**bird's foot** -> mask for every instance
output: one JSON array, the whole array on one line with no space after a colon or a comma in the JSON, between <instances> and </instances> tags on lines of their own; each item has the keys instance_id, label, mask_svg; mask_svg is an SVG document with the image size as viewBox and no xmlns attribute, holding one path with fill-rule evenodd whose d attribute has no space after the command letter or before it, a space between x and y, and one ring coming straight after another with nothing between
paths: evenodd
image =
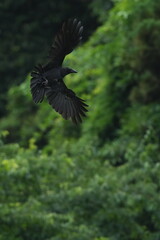
<instances>
[{"instance_id":1,"label":"bird's foot","mask_svg":"<svg viewBox=\"0 0 160 240\"><path fill-rule=\"evenodd\" d=\"M43 78L44 82L43 80L42 84L45 88L48 84L48 80L45 78Z\"/></svg>"}]
</instances>

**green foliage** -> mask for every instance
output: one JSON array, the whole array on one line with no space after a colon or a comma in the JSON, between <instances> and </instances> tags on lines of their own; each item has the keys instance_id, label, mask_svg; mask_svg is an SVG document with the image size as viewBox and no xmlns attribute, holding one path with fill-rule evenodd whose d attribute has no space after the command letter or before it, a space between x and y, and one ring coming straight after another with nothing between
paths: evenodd
<instances>
[{"instance_id":1,"label":"green foliage","mask_svg":"<svg viewBox=\"0 0 160 240\"><path fill-rule=\"evenodd\" d=\"M93 0L95 1L91 1L90 6L94 14L98 16L100 21L102 21L106 20L106 19L108 16L108 10L109 10L113 7L114 3L114 1L112 0L98 0L100 1Z\"/></svg>"},{"instance_id":2,"label":"green foliage","mask_svg":"<svg viewBox=\"0 0 160 240\"><path fill-rule=\"evenodd\" d=\"M70 147L66 146L66 150L60 148L55 150L50 157L40 151L36 153L35 150L24 150L16 144L5 145L1 145L0 154L1 160L0 173L1 189L1 230L5 239L22 239L103 239L141 239L159 239L160 235L159 222L160 220L158 211L160 202L159 197L158 190L160 186L160 170L159 157L155 157L155 151L159 151L159 145L153 141L155 135L152 130L148 130L139 143L135 141L130 142L126 141L126 148L123 155L126 159L126 163L118 166L112 159L118 160L120 156L116 150L116 142L113 144L108 144L99 152L94 140L80 150L81 143L77 143Z\"/></svg>"},{"instance_id":3,"label":"green foliage","mask_svg":"<svg viewBox=\"0 0 160 240\"><path fill-rule=\"evenodd\" d=\"M157 0L149 0L141 1L115 0L113 9L105 16L106 10L101 7L104 1L93 1L92 6L95 10L101 9L100 16L104 23L97 29L89 40L66 58L65 65L73 67L78 71L77 75L68 76L65 80L68 86L76 91L77 95L85 99L90 106L88 116L80 127L65 120L51 109L47 102L35 106L32 101L29 86L29 76L23 84L11 88L7 94L7 116L0 120L1 139L0 146L0 239L5 240L113 240L160 240L160 200L159 196L160 184L160 138L159 69L160 56L159 45L159 14L160 6Z\"/></svg>"}]
</instances>

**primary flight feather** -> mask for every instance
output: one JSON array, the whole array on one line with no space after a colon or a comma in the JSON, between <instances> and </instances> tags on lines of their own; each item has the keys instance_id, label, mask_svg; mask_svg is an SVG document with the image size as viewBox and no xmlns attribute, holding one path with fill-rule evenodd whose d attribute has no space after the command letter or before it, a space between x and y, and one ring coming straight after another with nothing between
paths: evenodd
<instances>
[{"instance_id":1,"label":"primary flight feather","mask_svg":"<svg viewBox=\"0 0 160 240\"><path fill-rule=\"evenodd\" d=\"M83 27L81 24L81 22L76 19L72 20L69 20L62 25L62 27L56 36L50 50L49 55L50 61L44 65L40 65L36 66L34 70L31 74L32 78L31 79L31 84L30 84L33 101L36 103L42 102L45 95L49 103L55 110L62 115L64 119L71 119L75 123L82 122L82 117L86 117L85 112L89 111L85 108L88 106L83 99L77 97L75 93L70 89L68 89L63 80L66 75L72 73L76 73L76 71L70 68L66 67L62 67L63 59L64 61L65 56L72 52L74 48L78 45L82 38Z\"/></svg>"}]
</instances>

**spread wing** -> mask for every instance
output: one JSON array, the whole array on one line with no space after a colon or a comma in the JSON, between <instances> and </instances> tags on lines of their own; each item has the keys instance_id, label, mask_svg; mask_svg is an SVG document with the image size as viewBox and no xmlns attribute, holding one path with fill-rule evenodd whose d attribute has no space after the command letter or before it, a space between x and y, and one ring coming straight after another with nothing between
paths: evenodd
<instances>
[{"instance_id":1,"label":"spread wing","mask_svg":"<svg viewBox=\"0 0 160 240\"><path fill-rule=\"evenodd\" d=\"M72 52L74 48L78 45L82 38L83 26L81 25L81 21L76 20L78 19L71 20L72 19L69 20L63 24L61 29L56 36L50 50L49 56L51 60L47 65L46 67L52 68L50 67L56 67L61 66L64 59L66 55Z\"/></svg>"},{"instance_id":2,"label":"spread wing","mask_svg":"<svg viewBox=\"0 0 160 240\"><path fill-rule=\"evenodd\" d=\"M89 106L88 105L84 103L84 100L76 96L74 92L66 87L66 86L62 80L58 81L60 82L54 83L54 87L52 88L47 89L46 92L47 99L49 103L55 110L56 111L62 115L65 120L66 118L66 120L71 118L72 121L77 124L78 122L82 122L82 117L86 117L85 112L89 111L85 108Z\"/></svg>"}]
</instances>

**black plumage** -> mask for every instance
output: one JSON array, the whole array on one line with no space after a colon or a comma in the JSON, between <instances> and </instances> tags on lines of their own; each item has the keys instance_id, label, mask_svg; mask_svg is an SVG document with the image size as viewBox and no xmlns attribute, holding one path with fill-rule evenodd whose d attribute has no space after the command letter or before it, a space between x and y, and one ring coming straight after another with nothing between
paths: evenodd
<instances>
[{"instance_id":1,"label":"black plumage","mask_svg":"<svg viewBox=\"0 0 160 240\"><path fill-rule=\"evenodd\" d=\"M72 73L76 73L76 71L70 68L66 67L62 67L63 59L64 61L65 56L72 52L74 48L78 45L82 38L83 27L81 24L81 22L76 19L73 20L69 20L62 25L62 27L56 36L50 50L49 55L50 59L48 63L44 65L40 65L36 66L34 70L31 74L32 78L31 79L31 91L34 103L42 102L45 95L49 103L52 107L66 119L70 119L76 123L82 122L82 117L86 117L85 112L87 112L86 106L88 107L84 100L76 96L76 94L70 89L68 89L63 80L66 75Z\"/></svg>"}]
</instances>

